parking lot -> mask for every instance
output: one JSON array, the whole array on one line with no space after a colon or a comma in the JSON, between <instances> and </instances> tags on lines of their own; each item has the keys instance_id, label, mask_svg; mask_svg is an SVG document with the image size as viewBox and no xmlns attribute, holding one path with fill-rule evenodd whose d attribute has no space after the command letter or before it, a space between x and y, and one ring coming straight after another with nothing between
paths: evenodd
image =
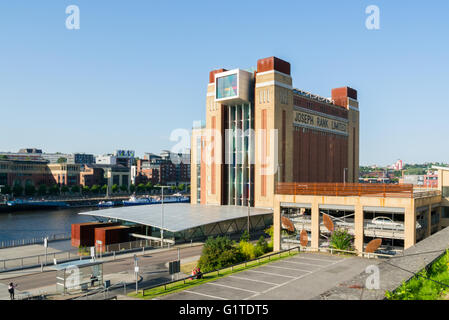
<instances>
[{"instance_id":1,"label":"parking lot","mask_svg":"<svg viewBox=\"0 0 449 320\"><path fill-rule=\"evenodd\" d=\"M300 254L261 266L233 274L217 280L210 282L176 293L161 297L160 299L185 300L236 300L265 299L269 300L288 299L311 299L364 271L368 265L377 264L379 260L370 260L357 257L345 257L314 253L300 253Z\"/></svg>"}]
</instances>

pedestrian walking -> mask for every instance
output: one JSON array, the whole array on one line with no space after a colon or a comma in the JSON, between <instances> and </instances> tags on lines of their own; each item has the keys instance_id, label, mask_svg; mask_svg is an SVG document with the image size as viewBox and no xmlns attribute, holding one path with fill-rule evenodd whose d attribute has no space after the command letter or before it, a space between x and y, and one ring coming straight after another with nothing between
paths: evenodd
<instances>
[{"instance_id":1,"label":"pedestrian walking","mask_svg":"<svg viewBox=\"0 0 449 320\"><path fill-rule=\"evenodd\" d=\"M14 291L17 286L17 284L15 285L11 282L8 287L8 291L10 294L10 299L13 300L14 300Z\"/></svg>"}]
</instances>

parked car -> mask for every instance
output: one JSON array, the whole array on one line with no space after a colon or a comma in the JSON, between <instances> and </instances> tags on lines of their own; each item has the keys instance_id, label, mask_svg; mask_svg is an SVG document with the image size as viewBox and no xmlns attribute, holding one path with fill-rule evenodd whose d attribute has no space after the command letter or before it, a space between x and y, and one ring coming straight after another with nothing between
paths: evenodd
<instances>
[{"instance_id":1,"label":"parked car","mask_svg":"<svg viewBox=\"0 0 449 320\"><path fill-rule=\"evenodd\" d=\"M394 229L403 227L403 224L395 222L390 218L381 216L380 217L376 217L372 219L372 223L377 226L383 228L392 228Z\"/></svg>"}]
</instances>

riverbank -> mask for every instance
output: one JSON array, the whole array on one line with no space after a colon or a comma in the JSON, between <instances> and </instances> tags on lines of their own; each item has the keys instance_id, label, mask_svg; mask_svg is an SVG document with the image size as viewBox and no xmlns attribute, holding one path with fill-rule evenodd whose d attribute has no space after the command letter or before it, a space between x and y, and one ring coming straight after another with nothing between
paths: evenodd
<instances>
[{"instance_id":1,"label":"riverbank","mask_svg":"<svg viewBox=\"0 0 449 320\"><path fill-rule=\"evenodd\" d=\"M29 198L27 199L23 198L17 199L17 201L12 204L0 203L0 213L10 213L22 211L30 211L50 209L71 208L87 208L98 207L99 202L113 202L115 206L123 206L122 202L130 199L131 195L125 194L110 196L107 197L102 195L91 197L56 197L36 199ZM138 194L137 197L144 197L159 198L159 195ZM169 197L173 196L171 193L164 196Z\"/></svg>"}]
</instances>

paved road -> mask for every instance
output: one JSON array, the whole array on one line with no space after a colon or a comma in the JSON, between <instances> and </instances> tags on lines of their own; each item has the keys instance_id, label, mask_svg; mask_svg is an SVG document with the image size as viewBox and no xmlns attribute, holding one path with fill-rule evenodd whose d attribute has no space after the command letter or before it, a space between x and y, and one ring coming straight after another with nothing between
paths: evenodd
<instances>
[{"instance_id":1,"label":"paved road","mask_svg":"<svg viewBox=\"0 0 449 320\"><path fill-rule=\"evenodd\" d=\"M170 300L246 300L257 299L262 300L311 299L364 271L366 266L379 263L379 260L370 260L357 257L350 257L332 256L327 254L311 253L300 253L300 254L228 276L193 288L159 298Z\"/></svg>"},{"instance_id":2,"label":"paved road","mask_svg":"<svg viewBox=\"0 0 449 320\"><path fill-rule=\"evenodd\" d=\"M152 253L148 250L144 256L139 256L140 273L144 280L138 285L145 286L162 282L170 278L168 270L165 266L166 262L177 259L177 250L171 250L162 252ZM22 291L55 285L56 281L56 271L47 271L21 276L16 276L9 278L1 279L0 284L7 284L12 281L20 286L16 290ZM133 273L134 267L134 261L132 257L122 259L118 258L116 260L105 263L103 267L104 274ZM202 250L202 246L188 247L180 249L181 259L200 255Z\"/></svg>"}]
</instances>

